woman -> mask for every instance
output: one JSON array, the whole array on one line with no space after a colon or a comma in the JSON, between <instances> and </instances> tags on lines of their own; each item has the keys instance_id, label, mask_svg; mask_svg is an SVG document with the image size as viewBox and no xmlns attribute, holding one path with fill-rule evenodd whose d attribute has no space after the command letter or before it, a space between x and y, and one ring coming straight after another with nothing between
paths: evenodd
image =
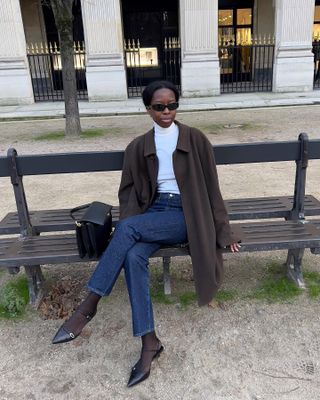
<instances>
[{"instance_id":1,"label":"woman","mask_svg":"<svg viewBox=\"0 0 320 400\"><path fill-rule=\"evenodd\" d=\"M169 245L188 241L191 255L196 289L199 305L208 304L212 299L222 279L222 255L218 249L229 245L232 252L237 252L240 247L231 232L225 207L220 193L215 163L211 144L201 132L175 121L179 98L179 92L172 83L165 81L156 81L147 86L143 92L143 101L149 114L153 120L153 129L132 141L126 149L119 193L120 211L120 220L115 230L111 241L98 264L88 284L89 293L68 321L64 323L53 339L53 343L60 343L72 340L80 334L83 328L95 315L98 302L102 296L109 295L123 266L132 310L133 335L141 337L142 347L140 359L132 369L128 386L132 386L149 377L152 362L164 349L155 332L152 305L150 297L148 261L149 257L164 244Z\"/></svg>"}]
</instances>

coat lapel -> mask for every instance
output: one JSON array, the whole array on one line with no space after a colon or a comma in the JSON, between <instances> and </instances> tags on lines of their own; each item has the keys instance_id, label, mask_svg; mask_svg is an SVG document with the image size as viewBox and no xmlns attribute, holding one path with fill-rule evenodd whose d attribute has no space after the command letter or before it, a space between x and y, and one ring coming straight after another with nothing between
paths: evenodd
<instances>
[{"instance_id":1,"label":"coat lapel","mask_svg":"<svg viewBox=\"0 0 320 400\"><path fill-rule=\"evenodd\" d=\"M183 152L187 152L186 153L190 151L190 127L187 126L176 121L176 123L179 129L179 135L176 149Z\"/></svg>"},{"instance_id":2,"label":"coat lapel","mask_svg":"<svg viewBox=\"0 0 320 400\"><path fill-rule=\"evenodd\" d=\"M148 131L146 135L145 134L144 151L144 156L146 161L147 171L151 185L151 199L153 199L155 195L157 188L158 163L158 160L156 155L156 151L154 137L154 130L152 129L152 130Z\"/></svg>"}]
</instances>

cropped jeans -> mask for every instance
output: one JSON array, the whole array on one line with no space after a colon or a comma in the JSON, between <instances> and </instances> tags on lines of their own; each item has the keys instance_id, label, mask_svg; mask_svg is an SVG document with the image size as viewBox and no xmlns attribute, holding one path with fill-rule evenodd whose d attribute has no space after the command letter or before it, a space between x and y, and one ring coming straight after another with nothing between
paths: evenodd
<instances>
[{"instance_id":1,"label":"cropped jeans","mask_svg":"<svg viewBox=\"0 0 320 400\"><path fill-rule=\"evenodd\" d=\"M132 312L133 336L142 336L149 332L154 331L154 319L149 284L149 257L163 245L170 245L187 242L187 233L180 195L168 193L159 193L153 203L145 213L129 217L119 221L113 234L112 239L97 265L93 274L88 283L88 289L102 297L110 294L122 268L124 269Z\"/></svg>"}]
</instances>

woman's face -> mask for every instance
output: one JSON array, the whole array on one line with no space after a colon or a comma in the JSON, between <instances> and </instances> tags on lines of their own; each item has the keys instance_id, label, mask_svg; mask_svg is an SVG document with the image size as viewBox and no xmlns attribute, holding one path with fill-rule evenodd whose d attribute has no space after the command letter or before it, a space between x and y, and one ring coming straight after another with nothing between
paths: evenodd
<instances>
[{"instance_id":1,"label":"woman's face","mask_svg":"<svg viewBox=\"0 0 320 400\"><path fill-rule=\"evenodd\" d=\"M151 107L156 104L167 105L172 103L176 103L175 93L169 89L163 88L155 91L151 100L151 104L147 110L152 119L159 125L164 128L169 127L175 119L177 110L170 110L166 107L163 111L156 111Z\"/></svg>"}]
</instances>

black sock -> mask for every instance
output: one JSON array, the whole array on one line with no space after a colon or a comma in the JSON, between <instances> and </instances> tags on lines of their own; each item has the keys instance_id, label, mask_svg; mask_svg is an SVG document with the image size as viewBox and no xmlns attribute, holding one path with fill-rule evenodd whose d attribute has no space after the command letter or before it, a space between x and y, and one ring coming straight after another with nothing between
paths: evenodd
<instances>
[{"instance_id":1,"label":"black sock","mask_svg":"<svg viewBox=\"0 0 320 400\"><path fill-rule=\"evenodd\" d=\"M138 365L140 369L146 372L149 370L152 362L153 358L160 346L160 342L156 335L154 331L153 331L141 337L142 343L142 347L140 360L138 361Z\"/></svg>"},{"instance_id":2,"label":"black sock","mask_svg":"<svg viewBox=\"0 0 320 400\"><path fill-rule=\"evenodd\" d=\"M86 317L87 315L93 317L97 307L98 302L102 297L96 293L90 292L83 302L79 306L70 318L64 323L64 327L68 332L72 332L73 334L78 335L89 321ZM78 310L81 312L76 312Z\"/></svg>"}]
</instances>

